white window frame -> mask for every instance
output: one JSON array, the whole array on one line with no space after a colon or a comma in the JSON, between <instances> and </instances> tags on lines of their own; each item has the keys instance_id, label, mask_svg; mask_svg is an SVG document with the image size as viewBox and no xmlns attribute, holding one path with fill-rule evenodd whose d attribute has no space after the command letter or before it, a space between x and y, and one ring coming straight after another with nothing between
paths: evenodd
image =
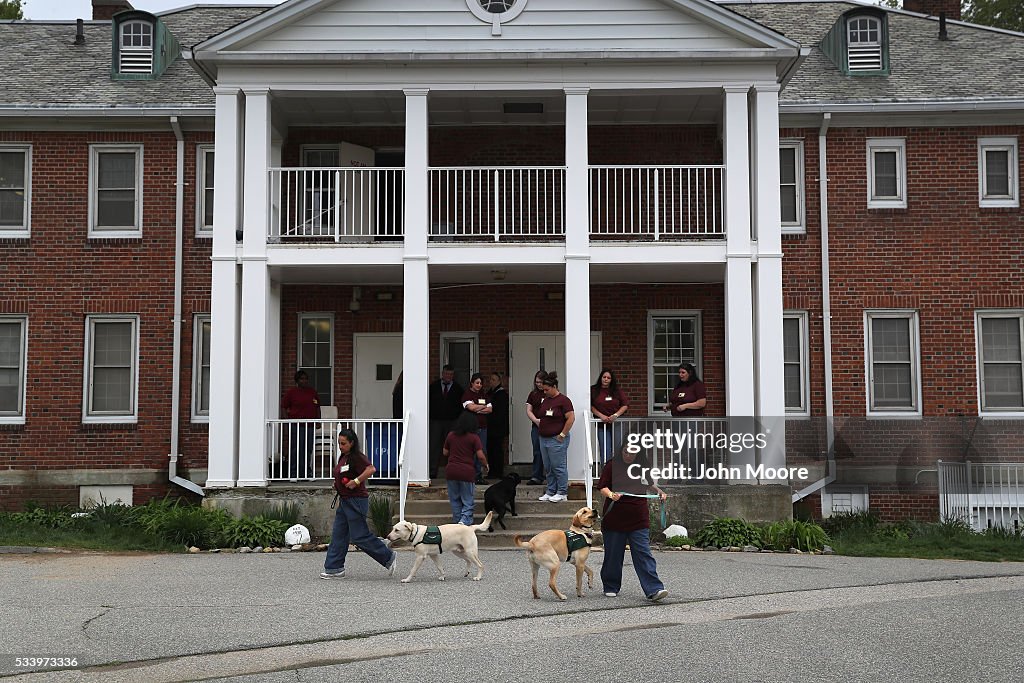
<instances>
[{"instance_id":1,"label":"white window frame","mask_svg":"<svg viewBox=\"0 0 1024 683\"><path fill-rule=\"evenodd\" d=\"M807 311L784 311L783 319L794 319L798 321L799 330L800 358L800 371L801 405L797 407L785 406L786 417L810 416L809 347L809 317Z\"/></svg>"},{"instance_id":2,"label":"white window frame","mask_svg":"<svg viewBox=\"0 0 1024 683\"><path fill-rule=\"evenodd\" d=\"M142 238L143 194L143 144L90 144L89 186L89 218L88 237L93 238ZM134 225L128 226L98 227L98 176L99 156L103 153L132 153L136 154L135 175L135 208Z\"/></svg>"},{"instance_id":3,"label":"white window frame","mask_svg":"<svg viewBox=\"0 0 1024 683\"><path fill-rule=\"evenodd\" d=\"M154 23L136 18L122 22L117 28L118 52L118 74L152 74L155 60L156 32ZM148 26L150 43L149 47L138 47L125 44L125 29L133 26ZM133 56L135 61L148 58L148 64L142 63L135 68L126 68L126 61L132 61Z\"/></svg>"},{"instance_id":4,"label":"white window frame","mask_svg":"<svg viewBox=\"0 0 1024 683\"><path fill-rule=\"evenodd\" d=\"M884 69L884 33L882 20L875 16L859 14L848 18L846 22L847 71L851 73L876 73ZM874 42L854 42L850 40L850 35L853 24L861 21L866 21L873 25L878 35L878 40ZM853 64L851 59L854 50L858 50L861 57L868 54L873 58L877 52L878 66L865 67Z\"/></svg>"},{"instance_id":5,"label":"white window frame","mask_svg":"<svg viewBox=\"0 0 1024 683\"><path fill-rule=\"evenodd\" d=\"M320 366L303 366L302 361L302 333L304 321L308 319L317 319L324 318L330 320L330 348L329 352L330 366L330 375L331 379L329 397L319 396L322 405L336 405L334 394L335 354L335 346L336 324L334 312L317 312L305 311L298 314L298 322L295 370L302 370Z\"/></svg>"},{"instance_id":6,"label":"white window frame","mask_svg":"<svg viewBox=\"0 0 1024 683\"><path fill-rule=\"evenodd\" d=\"M864 312L865 368L865 385L866 413L868 417L901 418L922 417L922 394L919 320L918 311L911 309L871 309ZM880 318L909 319L912 393L914 404L907 408L892 408L876 409L872 407L873 399L871 341L871 321Z\"/></svg>"},{"instance_id":7,"label":"white window frame","mask_svg":"<svg viewBox=\"0 0 1024 683\"><path fill-rule=\"evenodd\" d=\"M139 365L140 317L135 314L99 314L86 316L85 333L85 347L83 381L82 422L100 424L133 424L138 422L138 400L139 380L138 371ZM122 323L129 321L132 325L133 348L131 374L131 410L127 413L90 413L92 394L93 366L93 331L96 323Z\"/></svg>"},{"instance_id":8,"label":"white window frame","mask_svg":"<svg viewBox=\"0 0 1024 683\"><path fill-rule=\"evenodd\" d=\"M32 144L0 144L0 152L21 152L25 154L24 173L24 202L23 221L20 227L0 227L0 238L29 238L31 230L31 201L32 179Z\"/></svg>"},{"instance_id":9,"label":"white window frame","mask_svg":"<svg viewBox=\"0 0 1024 683\"><path fill-rule=\"evenodd\" d=\"M804 139L781 139L780 144L780 149L794 149L795 165L796 207L797 213L796 222L789 222L782 220L782 234L806 234L805 180L804 175ZM780 189L781 187L781 165L780 161Z\"/></svg>"},{"instance_id":10,"label":"white window frame","mask_svg":"<svg viewBox=\"0 0 1024 683\"><path fill-rule=\"evenodd\" d=\"M479 358L479 332L474 331L468 332L447 331L440 334L439 343L441 368L439 368L439 373L445 364L449 363L448 350L448 343L454 341L467 341L471 343L470 366L469 378L476 372L481 372ZM463 389L468 389L468 386L464 386Z\"/></svg>"},{"instance_id":11,"label":"white window frame","mask_svg":"<svg viewBox=\"0 0 1024 683\"><path fill-rule=\"evenodd\" d=\"M17 412L0 413L0 424L25 424L26 420L27 361L28 331L28 317L24 315L1 315L0 322L8 324L15 323L20 323L20 336L19 385L20 393L19 404Z\"/></svg>"},{"instance_id":12,"label":"white window frame","mask_svg":"<svg viewBox=\"0 0 1024 683\"><path fill-rule=\"evenodd\" d=\"M203 411L201 407L202 386L202 326L204 322L210 322L212 317L210 313L196 313L194 317L192 342L193 348L191 422L196 423L209 423L209 409ZM212 347L211 349L211 361L212 359Z\"/></svg>"},{"instance_id":13,"label":"white window frame","mask_svg":"<svg viewBox=\"0 0 1024 683\"><path fill-rule=\"evenodd\" d=\"M196 147L197 174L196 189L196 237L203 238L213 238L213 224L205 225L206 193L207 189L206 182L206 159L208 154L214 152L215 145L211 144L201 144ZM216 192L215 186L212 191Z\"/></svg>"},{"instance_id":14,"label":"white window frame","mask_svg":"<svg viewBox=\"0 0 1024 683\"><path fill-rule=\"evenodd\" d=\"M649 310L647 317L647 383L648 393L647 397L648 409L648 414L653 414L655 410L654 391L654 382L655 374L653 369L654 359L654 322L656 318L695 318L695 335L694 364L700 377L704 381L704 375L702 363L702 310L687 310L681 309L679 310Z\"/></svg>"},{"instance_id":15,"label":"white window frame","mask_svg":"<svg viewBox=\"0 0 1024 683\"><path fill-rule=\"evenodd\" d=\"M976 384L979 412L979 416L986 417L1019 418L1024 416L1024 408L987 408L984 404L984 370L982 320L986 318L1016 318L1020 326L1022 345L1024 347L1024 309L985 309L976 311L975 319L976 362L977 380ZM1022 363L1022 373L1024 373L1024 363Z\"/></svg>"},{"instance_id":16,"label":"white window frame","mask_svg":"<svg viewBox=\"0 0 1024 683\"><path fill-rule=\"evenodd\" d=\"M907 208L907 177L906 144L905 138L869 138L866 143L867 157L867 202L868 208ZM877 197L875 190L875 152L896 152L897 196L893 197Z\"/></svg>"},{"instance_id":17,"label":"white window frame","mask_svg":"<svg viewBox=\"0 0 1024 683\"><path fill-rule=\"evenodd\" d=\"M987 137L978 139L979 207L1019 207L1018 141L1017 137ZM991 196L987 194L986 151L1006 151L1008 155L1008 168L1009 176L1008 181L1009 195Z\"/></svg>"}]
</instances>

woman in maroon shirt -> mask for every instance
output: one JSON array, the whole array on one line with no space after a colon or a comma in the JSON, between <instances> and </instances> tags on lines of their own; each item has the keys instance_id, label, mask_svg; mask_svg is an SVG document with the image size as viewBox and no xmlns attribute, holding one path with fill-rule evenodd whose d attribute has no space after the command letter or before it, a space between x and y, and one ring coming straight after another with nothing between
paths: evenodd
<instances>
[{"instance_id":1,"label":"woman in maroon shirt","mask_svg":"<svg viewBox=\"0 0 1024 683\"><path fill-rule=\"evenodd\" d=\"M569 398L559 392L557 373L551 372L542 380L545 396L541 403L538 427L540 445L545 469L547 473L547 492L538 499L542 501L558 502L566 500L568 488L567 453L570 439L569 432L575 420L573 406Z\"/></svg>"},{"instance_id":2,"label":"woman in maroon shirt","mask_svg":"<svg viewBox=\"0 0 1024 683\"><path fill-rule=\"evenodd\" d=\"M289 452L287 477L293 480L300 478L306 479L313 477L311 454L315 439L316 423L312 422L287 423ZM296 386L287 390L282 398L281 407L285 418L292 420L319 420L321 416L319 397L315 389L309 386L308 374L303 370L298 370L294 376Z\"/></svg>"},{"instance_id":3,"label":"woman in maroon shirt","mask_svg":"<svg viewBox=\"0 0 1024 683\"><path fill-rule=\"evenodd\" d=\"M597 380L591 388L591 410L594 416L599 422L597 426L597 438L599 458L601 463L607 462L611 458L614 445L622 440L620 430L615 427L614 422L628 410L628 401L618 386L617 379L612 371L607 368L602 368Z\"/></svg>"},{"instance_id":4,"label":"woman in maroon shirt","mask_svg":"<svg viewBox=\"0 0 1024 683\"><path fill-rule=\"evenodd\" d=\"M467 411L474 414L477 424L476 433L484 447L484 451L486 455L488 415L492 412L493 406L489 401L483 389L483 375L479 373L474 373L471 378L468 389L464 393L462 397L463 408ZM476 484L486 484L481 475L481 468L477 466L476 475Z\"/></svg>"},{"instance_id":5,"label":"woman in maroon shirt","mask_svg":"<svg viewBox=\"0 0 1024 683\"><path fill-rule=\"evenodd\" d=\"M480 463L481 470L486 473L488 466L480 438L477 433L477 423L473 414L465 410L457 419L453 431L448 434L443 447L443 455L448 459L445 471L449 501L451 506L453 523L472 525L473 521L476 469L476 462Z\"/></svg>"},{"instance_id":6,"label":"woman in maroon shirt","mask_svg":"<svg viewBox=\"0 0 1024 683\"><path fill-rule=\"evenodd\" d=\"M623 445L615 457L605 464L596 487L605 498L602 520L604 554L601 575L605 596L616 597L621 587L625 546L629 544L633 565L648 600L659 601L669 594L657 574L656 562L650 550L648 498L642 496L654 491L664 502L666 495L649 476L649 463L628 450L629 446Z\"/></svg>"},{"instance_id":7,"label":"woman in maroon shirt","mask_svg":"<svg viewBox=\"0 0 1024 683\"><path fill-rule=\"evenodd\" d=\"M539 417L540 405L544 397L542 380L548 376L544 370L539 370L534 376L534 390L529 393L526 403L526 409L527 415L531 422L531 439L533 451L532 473L528 484L535 485L544 483L546 478L542 455L540 448L538 427L540 422Z\"/></svg>"},{"instance_id":8,"label":"woman in maroon shirt","mask_svg":"<svg viewBox=\"0 0 1024 683\"><path fill-rule=\"evenodd\" d=\"M704 384L698 376L695 367L688 363L683 363L678 366L679 380L669 397L669 402L664 409L670 412L673 417L692 417L703 416L706 403L706 389Z\"/></svg>"}]
</instances>

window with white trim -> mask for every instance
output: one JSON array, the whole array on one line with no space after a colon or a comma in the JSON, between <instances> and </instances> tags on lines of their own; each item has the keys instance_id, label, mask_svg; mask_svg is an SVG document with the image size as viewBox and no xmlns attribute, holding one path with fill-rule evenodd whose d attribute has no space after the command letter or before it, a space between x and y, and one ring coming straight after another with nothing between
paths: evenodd
<instances>
[{"instance_id":1,"label":"window with white trim","mask_svg":"<svg viewBox=\"0 0 1024 683\"><path fill-rule=\"evenodd\" d=\"M866 355L869 414L921 414L920 399L920 389L918 316L916 311L867 311L866 316Z\"/></svg>"},{"instance_id":2,"label":"window with white trim","mask_svg":"<svg viewBox=\"0 0 1024 683\"><path fill-rule=\"evenodd\" d=\"M906 178L906 141L902 138L876 138L867 140L868 190L868 208L907 208Z\"/></svg>"},{"instance_id":3,"label":"window with white trim","mask_svg":"<svg viewBox=\"0 0 1024 683\"><path fill-rule=\"evenodd\" d=\"M1019 207L1018 144L1016 137L1000 137L998 138L980 138L978 142L979 156L979 206L984 207Z\"/></svg>"},{"instance_id":4,"label":"window with white trim","mask_svg":"<svg viewBox=\"0 0 1024 683\"><path fill-rule=\"evenodd\" d=\"M211 314L197 314L194 318L193 343L192 422L207 422L209 418L210 382L210 360Z\"/></svg>"},{"instance_id":5,"label":"window with white trim","mask_svg":"<svg viewBox=\"0 0 1024 683\"><path fill-rule=\"evenodd\" d=\"M333 405L333 315L322 313L304 313L299 315L299 328L298 369L306 372L309 378L310 386L317 391L321 405Z\"/></svg>"},{"instance_id":6,"label":"window with white trim","mask_svg":"<svg viewBox=\"0 0 1024 683\"><path fill-rule=\"evenodd\" d=\"M25 413L26 361L27 355L27 318L23 316L0 316L0 423L25 423Z\"/></svg>"},{"instance_id":7,"label":"window with white trim","mask_svg":"<svg viewBox=\"0 0 1024 683\"><path fill-rule=\"evenodd\" d=\"M118 72L126 74L149 74L153 72L153 24L147 21L131 20L120 24L119 47L119 57Z\"/></svg>"},{"instance_id":8,"label":"window with white trim","mask_svg":"<svg viewBox=\"0 0 1024 683\"><path fill-rule=\"evenodd\" d=\"M83 415L83 422L135 422L137 418L137 384L139 317L134 315L87 316L86 328L85 397Z\"/></svg>"},{"instance_id":9,"label":"window with white trim","mask_svg":"<svg viewBox=\"0 0 1024 683\"><path fill-rule=\"evenodd\" d=\"M849 72L872 71L879 71L883 68L882 27L880 19L870 16L855 16L847 19L847 64Z\"/></svg>"},{"instance_id":10,"label":"window with white trim","mask_svg":"<svg viewBox=\"0 0 1024 683\"><path fill-rule=\"evenodd\" d=\"M89 237L140 237L142 233L142 145L91 145L90 150L90 214Z\"/></svg>"},{"instance_id":11,"label":"window with white trim","mask_svg":"<svg viewBox=\"0 0 1024 683\"><path fill-rule=\"evenodd\" d=\"M698 374L703 379L701 365L701 321L698 313L682 312L666 312L654 311L649 314L648 328L650 393L651 408L662 406L668 402L669 394L678 382L678 364L683 363L691 363L697 368Z\"/></svg>"},{"instance_id":12,"label":"window with white trim","mask_svg":"<svg viewBox=\"0 0 1024 683\"><path fill-rule=\"evenodd\" d=\"M781 224L783 233L805 233L805 223L803 155L803 140L782 140L780 144L780 170Z\"/></svg>"},{"instance_id":13,"label":"window with white trim","mask_svg":"<svg viewBox=\"0 0 1024 683\"><path fill-rule=\"evenodd\" d=\"M463 387L468 387L470 378L479 369L479 332L443 332L440 337L442 365L451 365L455 373L454 381Z\"/></svg>"},{"instance_id":14,"label":"window with white trim","mask_svg":"<svg viewBox=\"0 0 1024 683\"><path fill-rule=\"evenodd\" d=\"M1024 311L1000 311L996 312L978 312L977 317L981 411L986 412L1024 412Z\"/></svg>"},{"instance_id":15,"label":"window with white trim","mask_svg":"<svg viewBox=\"0 0 1024 683\"><path fill-rule=\"evenodd\" d=\"M808 344L807 312L786 312L783 317L784 385L785 407L787 414L809 415Z\"/></svg>"},{"instance_id":16,"label":"window with white trim","mask_svg":"<svg viewBox=\"0 0 1024 683\"><path fill-rule=\"evenodd\" d=\"M199 145L197 149L197 208L196 212L197 222L197 235L211 236L213 228L214 192L214 145Z\"/></svg>"},{"instance_id":17,"label":"window with white trim","mask_svg":"<svg viewBox=\"0 0 1024 683\"><path fill-rule=\"evenodd\" d=\"M27 145L0 145L0 237L28 237L30 224L31 168L31 147Z\"/></svg>"}]
</instances>

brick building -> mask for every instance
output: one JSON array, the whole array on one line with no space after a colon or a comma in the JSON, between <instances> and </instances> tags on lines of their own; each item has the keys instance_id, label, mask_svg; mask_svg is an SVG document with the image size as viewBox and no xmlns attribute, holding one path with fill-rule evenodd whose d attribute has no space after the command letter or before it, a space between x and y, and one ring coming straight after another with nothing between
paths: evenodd
<instances>
[{"instance_id":1,"label":"brick building","mask_svg":"<svg viewBox=\"0 0 1024 683\"><path fill-rule=\"evenodd\" d=\"M0 22L6 93L0 97L0 274L0 507L15 508L27 500L70 504L101 491L138 502L165 491L262 488L290 478L280 465L294 423L281 419L278 400L298 367L308 371L323 403L338 410L317 435L349 422L364 434L388 432L393 383L403 374L405 473L412 482L427 482L427 385L449 361L461 375L496 370L508 375L513 406L521 406L536 368L558 369L564 390L582 411L600 366L614 368L630 401L631 430L657 425L679 361L694 362L708 388L707 429L739 415L785 425L786 440L750 456L770 465L806 465L810 479L758 481L826 512L870 505L891 517L937 515L936 461L1019 461L1024 409L1024 285L1019 140L1024 124L1024 35L961 23L956 3L920 0L899 12L848 2L709 2L705 0L604 0L597 8L563 0L396 2L292 0L276 7L195 6L153 15L112 0L96 0L89 22ZM513 408L509 459L514 465L530 462L529 423ZM570 444L570 477L585 481L588 443L580 430ZM314 479L326 474L327 455L317 447Z\"/></svg>"}]
</instances>

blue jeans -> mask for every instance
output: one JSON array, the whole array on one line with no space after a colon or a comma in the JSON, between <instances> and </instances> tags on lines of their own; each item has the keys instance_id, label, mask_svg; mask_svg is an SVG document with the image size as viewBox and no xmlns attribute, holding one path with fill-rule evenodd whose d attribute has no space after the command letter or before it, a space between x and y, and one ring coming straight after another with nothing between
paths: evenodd
<instances>
[{"instance_id":1,"label":"blue jeans","mask_svg":"<svg viewBox=\"0 0 1024 683\"><path fill-rule=\"evenodd\" d=\"M533 452L532 473L531 478L538 481L545 481L545 473L543 461L539 440L539 431L537 425L533 424L531 428L531 437Z\"/></svg>"},{"instance_id":2,"label":"blue jeans","mask_svg":"<svg viewBox=\"0 0 1024 683\"><path fill-rule=\"evenodd\" d=\"M369 530L367 523L368 509L368 498L340 498L333 526L332 535L324 565L327 572L339 572L345 568L345 561L350 542L355 545L380 564L386 567L394 556L394 551L385 546L381 540Z\"/></svg>"},{"instance_id":3,"label":"blue jeans","mask_svg":"<svg viewBox=\"0 0 1024 683\"><path fill-rule=\"evenodd\" d=\"M487 456L487 442L488 428L484 427L477 430L477 434L481 442L483 453ZM482 462L477 458L474 452L474 465L476 477L480 478L482 474Z\"/></svg>"},{"instance_id":4,"label":"blue jeans","mask_svg":"<svg viewBox=\"0 0 1024 683\"><path fill-rule=\"evenodd\" d=\"M448 496L452 511L452 523L460 523L468 526L473 524L475 483L455 480L447 480L447 486Z\"/></svg>"},{"instance_id":5,"label":"blue jeans","mask_svg":"<svg viewBox=\"0 0 1024 683\"><path fill-rule=\"evenodd\" d=\"M546 493L551 496L556 494L566 495L568 488L567 459L567 451L571 435L566 435L564 441L560 442L557 437L539 437L544 467L547 472L547 486Z\"/></svg>"},{"instance_id":6,"label":"blue jeans","mask_svg":"<svg viewBox=\"0 0 1024 683\"><path fill-rule=\"evenodd\" d=\"M618 593L621 588L625 547L628 543L630 547L632 562L645 596L648 597L665 588L657 574L656 563L649 546L649 528L630 532L603 530L604 550L604 557L601 569L601 577L604 591Z\"/></svg>"}]
</instances>

